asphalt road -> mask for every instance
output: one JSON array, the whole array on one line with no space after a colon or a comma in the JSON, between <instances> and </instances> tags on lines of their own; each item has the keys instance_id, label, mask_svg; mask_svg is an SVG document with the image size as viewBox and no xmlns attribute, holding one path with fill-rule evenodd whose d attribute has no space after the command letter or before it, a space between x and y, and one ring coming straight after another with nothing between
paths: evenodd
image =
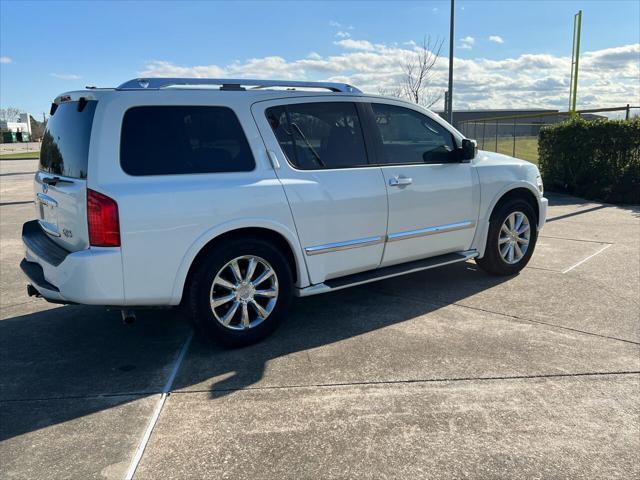
<instances>
[{"instance_id":1,"label":"asphalt road","mask_svg":"<svg viewBox=\"0 0 640 480\"><path fill-rule=\"evenodd\" d=\"M640 208L603 205L565 196L551 196L550 221L545 227L530 266L514 278L490 278L471 262L445 267L321 296L296 300L291 315L274 336L259 345L230 351L199 341L177 311L143 311L134 325L122 325L119 312L84 306L56 306L27 296L18 264L22 257L21 224L35 215L30 184L35 161L0 161L0 478L98 478L121 479L132 473L139 479L174 478L284 479L353 478L639 478L640 466Z\"/></svg>"}]
</instances>

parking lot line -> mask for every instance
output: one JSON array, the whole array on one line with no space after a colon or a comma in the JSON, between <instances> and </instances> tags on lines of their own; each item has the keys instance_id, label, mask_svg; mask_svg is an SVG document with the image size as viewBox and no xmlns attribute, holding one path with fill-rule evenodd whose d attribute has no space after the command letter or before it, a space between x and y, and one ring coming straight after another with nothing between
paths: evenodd
<instances>
[{"instance_id":1,"label":"parking lot line","mask_svg":"<svg viewBox=\"0 0 640 480\"><path fill-rule=\"evenodd\" d=\"M132 479L141 460L154 428L164 405L167 397L171 390L174 381L181 364L193 338L193 331L191 331L181 348L170 374L163 388L160 398L157 403L152 416L125 476L125 480L130 480Z\"/></svg>"},{"instance_id":2,"label":"parking lot line","mask_svg":"<svg viewBox=\"0 0 640 480\"><path fill-rule=\"evenodd\" d=\"M562 274L565 274L579 266L587 261L592 258L601 253L608 248L611 247L611 244L608 244L596 252L582 260L574 265L563 271L562 270Z\"/></svg>"}]
</instances>

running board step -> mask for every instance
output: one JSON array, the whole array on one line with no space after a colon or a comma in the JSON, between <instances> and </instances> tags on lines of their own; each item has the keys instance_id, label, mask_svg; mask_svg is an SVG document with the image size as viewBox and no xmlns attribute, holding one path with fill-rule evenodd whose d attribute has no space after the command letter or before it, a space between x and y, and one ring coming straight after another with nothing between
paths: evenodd
<instances>
[{"instance_id":1,"label":"running board step","mask_svg":"<svg viewBox=\"0 0 640 480\"><path fill-rule=\"evenodd\" d=\"M477 256L478 252L475 250L451 253L391 266L376 269L325 281L325 282L297 290L297 295L303 297L324 293L362 284L372 282L419 271L468 260Z\"/></svg>"}]
</instances>

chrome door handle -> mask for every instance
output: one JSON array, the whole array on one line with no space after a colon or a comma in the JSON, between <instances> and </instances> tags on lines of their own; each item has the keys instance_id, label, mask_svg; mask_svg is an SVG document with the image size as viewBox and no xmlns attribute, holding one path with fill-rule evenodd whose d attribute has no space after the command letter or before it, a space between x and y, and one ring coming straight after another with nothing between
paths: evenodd
<instances>
[{"instance_id":1,"label":"chrome door handle","mask_svg":"<svg viewBox=\"0 0 640 480\"><path fill-rule=\"evenodd\" d=\"M412 178L408 177L400 176L395 176L389 179L389 185L392 186L404 186L412 184Z\"/></svg>"},{"instance_id":2,"label":"chrome door handle","mask_svg":"<svg viewBox=\"0 0 640 480\"><path fill-rule=\"evenodd\" d=\"M275 153L271 150L267 150L267 155L269 159L274 170L276 170L280 168L280 164Z\"/></svg>"}]
</instances>

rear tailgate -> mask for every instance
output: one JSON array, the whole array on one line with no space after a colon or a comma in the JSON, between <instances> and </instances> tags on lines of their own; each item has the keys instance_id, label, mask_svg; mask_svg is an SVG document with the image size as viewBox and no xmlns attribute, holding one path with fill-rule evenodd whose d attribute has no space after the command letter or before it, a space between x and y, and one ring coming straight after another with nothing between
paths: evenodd
<instances>
[{"instance_id":1,"label":"rear tailgate","mask_svg":"<svg viewBox=\"0 0 640 480\"><path fill-rule=\"evenodd\" d=\"M41 149L39 170L35 177L34 188L37 217L41 227L54 242L69 251L79 251L89 247L86 203L86 185L90 137L97 100L64 101L53 108L43 139Z\"/></svg>"}]
</instances>

